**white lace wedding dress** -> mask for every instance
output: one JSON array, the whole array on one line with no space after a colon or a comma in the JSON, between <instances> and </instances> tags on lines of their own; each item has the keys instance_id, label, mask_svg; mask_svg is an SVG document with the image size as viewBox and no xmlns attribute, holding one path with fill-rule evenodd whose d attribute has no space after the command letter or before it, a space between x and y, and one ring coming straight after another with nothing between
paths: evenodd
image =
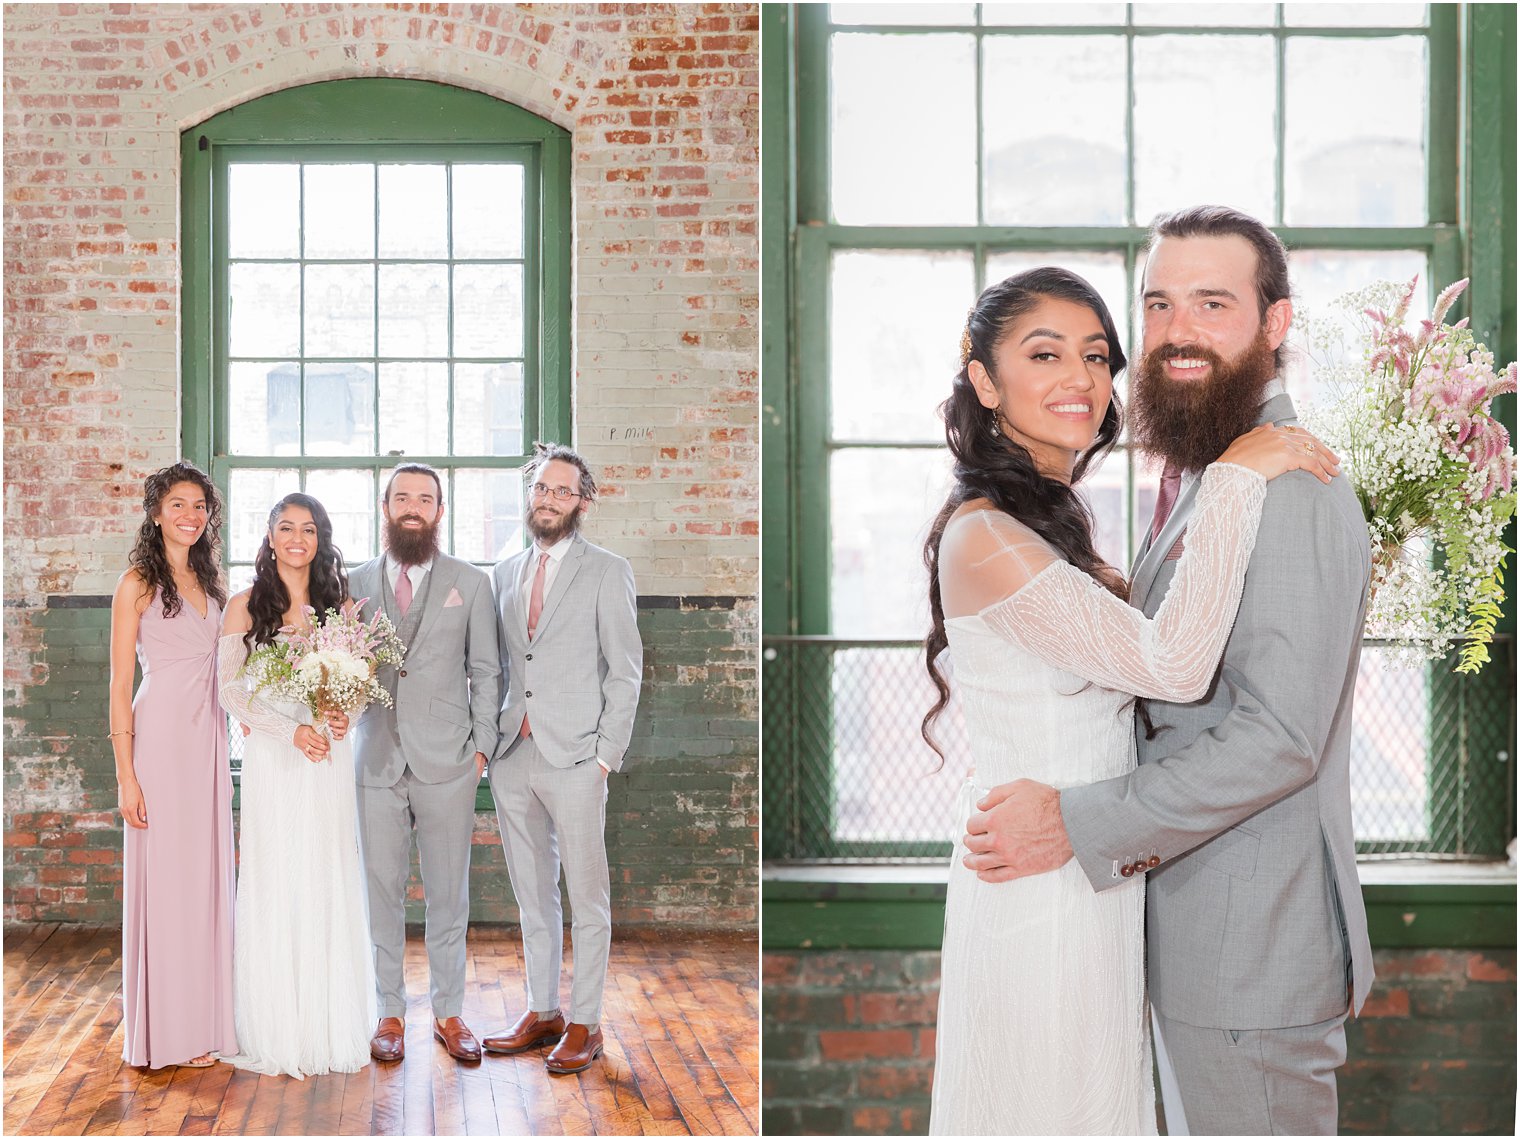
<instances>
[{"instance_id":1,"label":"white lace wedding dress","mask_svg":"<svg viewBox=\"0 0 1520 1139\"><path fill-rule=\"evenodd\" d=\"M370 1061L369 1038L376 1021L372 955L357 832L355 776L349 739L332 742L328 759L314 763L292 745L295 729L313 720L305 705L276 702L252 693L249 679L237 675L247 656L241 635L226 635L219 640L220 699L224 708L253 731L245 740L240 789L239 857L234 944L234 1015L240 1054L222 1059L237 1066L272 1075L304 1076L358 1070Z\"/></svg>"},{"instance_id":2,"label":"white lace wedding dress","mask_svg":"<svg viewBox=\"0 0 1520 1139\"><path fill-rule=\"evenodd\" d=\"M958 597L974 599L966 614L945 621L957 687L976 765L963 796L962 822L988 788L1023 777L1061 788L1121 776L1134 767L1133 695L1183 702L1200 697L1213 675L1235 616L1265 493L1265 479L1233 464L1214 464L1205 471L1175 579L1155 619L1148 619L1066 562L1030 530L1003 513L983 510L955 519L957 561ZM1144 875L1097 893L1074 858L1054 872L999 884L983 882L960 862L968 851L958 840L950 865L930 1132L934 1134L1155 1134L1155 1112L1144 971Z\"/></svg>"}]
</instances>

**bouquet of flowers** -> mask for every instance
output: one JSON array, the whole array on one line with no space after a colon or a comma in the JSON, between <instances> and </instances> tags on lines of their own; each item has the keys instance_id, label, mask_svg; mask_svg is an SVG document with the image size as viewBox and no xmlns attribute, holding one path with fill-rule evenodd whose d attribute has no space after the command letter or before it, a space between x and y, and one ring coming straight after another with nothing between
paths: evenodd
<instances>
[{"instance_id":1,"label":"bouquet of flowers","mask_svg":"<svg viewBox=\"0 0 1520 1139\"><path fill-rule=\"evenodd\" d=\"M255 679L255 692L267 691L275 699L305 704L311 710L319 730L323 730L322 721L325 711L357 712L374 700L391 707L391 696L375 678L380 665L401 665L405 649L387 616L379 611L369 623L356 616L361 602L341 612L329 608L321 625L311 621L308 631L282 630L290 633L289 639L276 641L251 653L242 670ZM316 617L314 608L307 606L302 610L309 618Z\"/></svg>"},{"instance_id":2,"label":"bouquet of flowers","mask_svg":"<svg viewBox=\"0 0 1520 1139\"><path fill-rule=\"evenodd\" d=\"M1317 432L1344 457L1370 531L1373 563L1367 634L1393 641L1409 661L1444 657L1454 640L1463 638L1457 672L1475 672L1490 659L1488 650L1503 599L1504 529L1517 508L1514 481L1515 456L1507 430L1489 412L1493 397L1516 391L1516 363L1496 374L1493 355L1475 339L1465 318L1452 325L1442 321L1469 281L1460 280L1440 292L1430 319L1420 321L1417 335L1404 327L1418 277L1402 287L1384 281L1336 302L1362 327L1361 355L1342 354L1340 365L1320 367L1317 378L1346 393L1338 405L1311 416ZM1310 343L1326 351L1341 348L1337 325L1310 321Z\"/></svg>"}]
</instances>

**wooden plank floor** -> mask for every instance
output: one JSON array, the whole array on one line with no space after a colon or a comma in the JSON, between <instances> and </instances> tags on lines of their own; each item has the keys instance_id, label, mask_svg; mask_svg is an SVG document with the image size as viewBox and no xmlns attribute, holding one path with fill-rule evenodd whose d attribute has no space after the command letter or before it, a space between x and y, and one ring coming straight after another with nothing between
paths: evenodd
<instances>
[{"instance_id":1,"label":"wooden plank floor","mask_svg":"<svg viewBox=\"0 0 1520 1139\"><path fill-rule=\"evenodd\" d=\"M122 1062L120 929L109 925L11 925L5 929L4 1130L8 1134L263 1135L757 1134L758 1114L758 956L755 935L615 930L603 1016L605 1056L579 1076L551 1077L543 1067L544 1050L485 1058L479 1065L458 1065L431 1037L425 950L419 937L408 938L406 965L409 1000L405 1061L355 1073L300 1079L261 1076L220 1064L208 1069L138 1069ZM471 928L464 1017L478 1037L508 1025L523 1008L521 943L516 927Z\"/></svg>"}]
</instances>

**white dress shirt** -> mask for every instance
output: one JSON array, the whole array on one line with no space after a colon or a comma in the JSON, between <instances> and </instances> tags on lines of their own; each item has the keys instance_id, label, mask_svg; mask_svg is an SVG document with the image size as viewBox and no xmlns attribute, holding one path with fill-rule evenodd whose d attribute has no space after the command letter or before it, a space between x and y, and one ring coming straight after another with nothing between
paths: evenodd
<instances>
[{"instance_id":1,"label":"white dress shirt","mask_svg":"<svg viewBox=\"0 0 1520 1139\"><path fill-rule=\"evenodd\" d=\"M421 589L426 576L431 570L434 559L430 557L424 564L406 566L406 571L413 588L413 598L417 596ZM401 570L401 565L389 552L386 557L386 569L387 579L394 595L396 586Z\"/></svg>"}]
</instances>

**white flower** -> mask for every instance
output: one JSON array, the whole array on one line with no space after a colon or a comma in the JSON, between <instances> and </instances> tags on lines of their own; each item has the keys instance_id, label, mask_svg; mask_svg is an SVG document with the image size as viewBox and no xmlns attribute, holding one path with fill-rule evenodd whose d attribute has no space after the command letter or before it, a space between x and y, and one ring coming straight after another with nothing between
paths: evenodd
<instances>
[{"instance_id":1,"label":"white flower","mask_svg":"<svg viewBox=\"0 0 1520 1139\"><path fill-rule=\"evenodd\" d=\"M332 650L322 650L305 656L295 670L305 683L312 685L320 684L325 671L331 682L346 680L361 682L369 680L369 669L367 664L347 654Z\"/></svg>"}]
</instances>

